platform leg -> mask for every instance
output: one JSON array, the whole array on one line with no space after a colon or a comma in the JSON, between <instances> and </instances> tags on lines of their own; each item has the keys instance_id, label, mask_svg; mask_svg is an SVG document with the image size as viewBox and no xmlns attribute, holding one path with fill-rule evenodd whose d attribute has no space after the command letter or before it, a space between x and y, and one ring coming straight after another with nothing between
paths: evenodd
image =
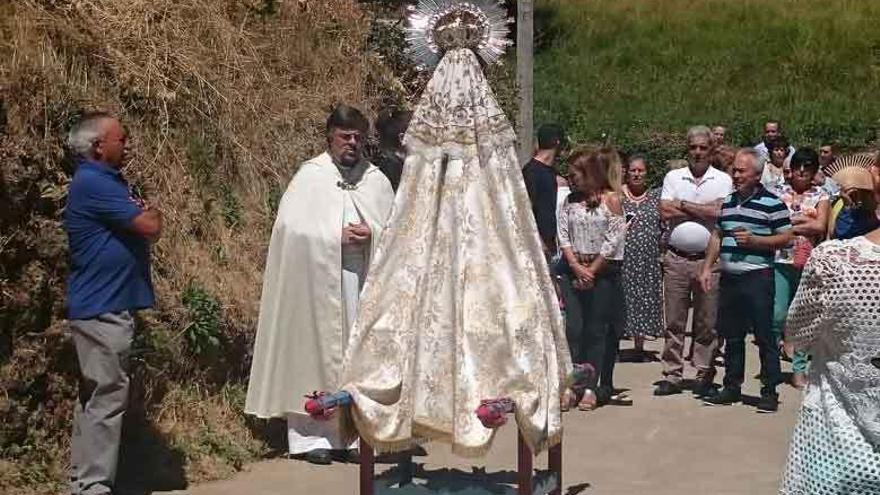
<instances>
[{"instance_id":1,"label":"platform leg","mask_svg":"<svg viewBox=\"0 0 880 495\"><path fill-rule=\"evenodd\" d=\"M518 432L518 495L531 495L533 488L533 456L531 451L520 432Z\"/></svg>"},{"instance_id":2,"label":"platform leg","mask_svg":"<svg viewBox=\"0 0 880 495\"><path fill-rule=\"evenodd\" d=\"M548 495L561 495L563 486L562 475L562 440L558 444L550 448L548 455L548 467L551 473L555 474L557 479L557 488Z\"/></svg>"},{"instance_id":3,"label":"platform leg","mask_svg":"<svg viewBox=\"0 0 880 495\"><path fill-rule=\"evenodd\" d=\"M403 458L400 463L401 475L399 485L404 486L412 483L414 472L413 455L408 453Z\"/></svg>"},{"instance_id":4,"label":"platform leg","mask_svg":"<svg viewBox=\"0 0 880 495\"><path fill-rule=\"evenodd\" d=\"M374 463L375 461L373 448L362 438L359 439L360 463L360 495L374 495Z\"/></svg>"}]
</instances>

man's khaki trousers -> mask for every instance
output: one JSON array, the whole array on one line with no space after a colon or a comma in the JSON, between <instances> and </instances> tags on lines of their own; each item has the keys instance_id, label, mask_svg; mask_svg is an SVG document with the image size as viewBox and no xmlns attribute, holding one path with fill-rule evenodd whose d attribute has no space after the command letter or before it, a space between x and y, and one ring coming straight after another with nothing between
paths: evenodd
<instances>
[{"instance_id":1,"label":"man's khaki trousers","mask_svg":"<svg viewBox=\"0 0 880 495\"><path fill-rule=\"evenodd\" d=\"M689 260L668 251L663 258L664 278L664 297L666 318L665 343L661 358L663 366L663 378L678 385L682 381L684 370L685 337L689 308L693 302L693 320L692 324L693 344L692 364L697 370L697 380L712 380L715 374L714 357L717 344L717 334L715 329L718 298L718 272L714 270L712 290L707 293L701 289L698 278L704 260Z\"/></svg>"},{"instance_id":2,"label":"man's khaki trousers","mask_svg":"<svg viewBox=\"0 0 880 495\"><path fill-rule=\"evenodd\" d=\"M118 313L106 313L89 320L71 320L70 324L74 339L82 378L80 385L79 400L76 405L71 446L71 491L73 495L101 495L111 493L116 474L123 417L128 404L129 386L129 358L134 332L134 321L131 314L126 311Z\"/></svg>"}]
</instances>

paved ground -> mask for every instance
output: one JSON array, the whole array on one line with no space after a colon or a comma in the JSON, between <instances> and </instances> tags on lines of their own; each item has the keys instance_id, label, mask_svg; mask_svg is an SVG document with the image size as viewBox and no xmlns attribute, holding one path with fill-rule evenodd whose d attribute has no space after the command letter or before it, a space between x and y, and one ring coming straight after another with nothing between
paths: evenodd
<instances>
[{"instance_id":1,"label":"paved ground","mask_svg":"<svg viewBox=\"0 0 880 495\"><path fill-rule=\"evenodd\" d=\"M689 394L660 398L651 396L652 384L660 374L660 363L621 363L616 374L617 386L630 388L635 404L631 407L607 407L591 412L569 412L565 418L564 459L564 493L591 495L626 494L674 495L697 494L776 494L799 404L799 393L787 385L780 387L782 404L777 414L758 414L753 406L708 407L692 398ZM357 467L352 465L312 466L301 462L278 459L253 465L234 479L195 486L176 495L236 495L357 494ZM515 429L508 425L499 433L489 457L475 461L453 457L444 444L427 444L428 456L415 460L422 465L419 481L444 486L448 491L435 492L462 494L466 485L482 484L490 489L484 493L504 493L499 484L511 481L516 468ZM749 345L749 377L757 372L757 348ZM744 393L758 395L757 380L749 380ZM391 465L379 465L377 474L390 469ZM659 343L649 343L649 349L659 349ZM542 456L536 465L543 466L547 456Z\"/></svg>"}]
</instances>

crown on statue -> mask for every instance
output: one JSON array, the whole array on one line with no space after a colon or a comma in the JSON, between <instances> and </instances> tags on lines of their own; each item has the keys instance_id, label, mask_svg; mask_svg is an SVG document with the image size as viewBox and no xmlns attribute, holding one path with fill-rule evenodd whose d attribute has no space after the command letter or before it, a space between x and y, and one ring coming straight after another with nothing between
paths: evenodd
<instances>
[{"instance_id":1,"label":"crown on statue","mask_svg":"<svg viewBox=\"0 0 880 495\"><path fill-rule=\"evenodd\" d=\"M504 52L511 42L508 38L510 20L503 3L495 0L474 0L462 2L454 0L420 0L419 5L409 7L407 38L410 47L409 53L420 70L426 70L436 65L445 52L455 49L470 49L487 64L499 63Z\"/></svg>"}]
</instances>

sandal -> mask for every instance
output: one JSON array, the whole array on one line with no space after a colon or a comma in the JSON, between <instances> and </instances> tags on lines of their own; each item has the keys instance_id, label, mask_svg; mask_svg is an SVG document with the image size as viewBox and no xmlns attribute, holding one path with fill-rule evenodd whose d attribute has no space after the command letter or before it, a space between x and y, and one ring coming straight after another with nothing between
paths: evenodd
<instances>
[{"instance_id":1,"label":"sandal","mask_svg":"<svg viewBox=\"0 0 880 495\"><path fill-rule=\"evenodd\" d=\"M591 389L587 389L577 405L578 410L583 411L591 411L595 410L598 406L598 402L595 394Z\"/></svg>"}]
</instances>

